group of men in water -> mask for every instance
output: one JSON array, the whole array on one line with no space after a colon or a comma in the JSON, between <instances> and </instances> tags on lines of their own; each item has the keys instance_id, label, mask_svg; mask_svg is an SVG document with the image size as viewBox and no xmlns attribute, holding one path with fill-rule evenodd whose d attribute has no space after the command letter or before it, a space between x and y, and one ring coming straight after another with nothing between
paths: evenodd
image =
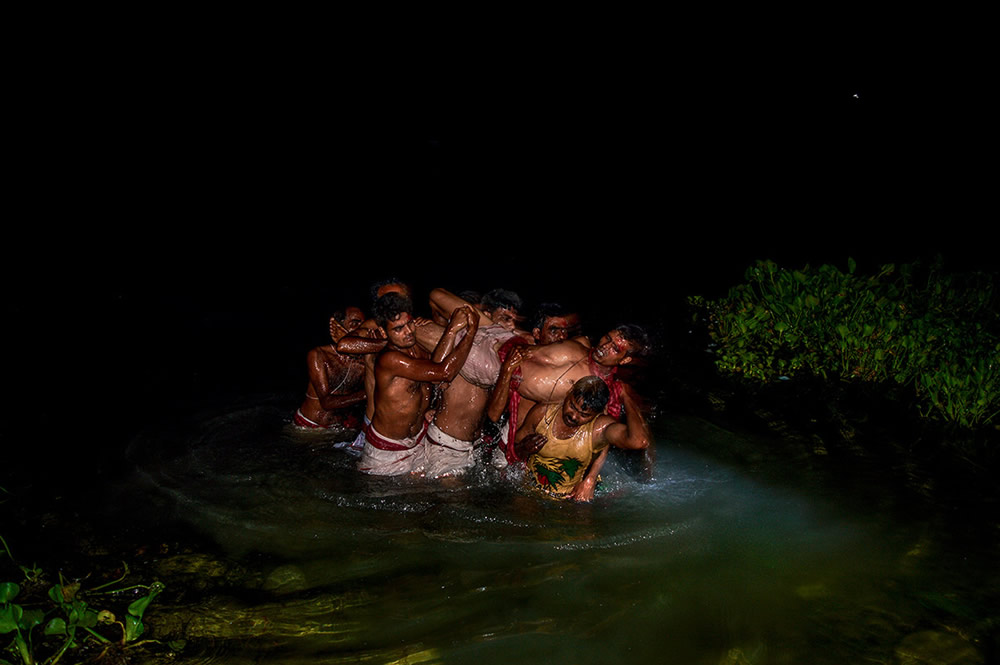
<instances>
[{"instance_id":1,"label":"group of men in water","mask_svg":"<svg viewBox=\"0 0 1000 665\"><path fill-rule=\"evenodd\" d=\"M393 278L372 286L372 317L366 319L360 309L352 306L330 318L331 343L308 352L309 382L305 399L293 418L297 426L307 428L358 427L351 407L365 403L364 420L357 438L345 446L359 457L358 470L375 475L421 474L433 478L460 474L475 465L474 450L485 440L483 423L501 423L492 462L498 466L525 462L537 488L554 497L590 501L610 446L636 450L648 449L652 437L631 389L616 376L618 369L646 352L650 343L640 327L624 324L609 331L593 346L586 337L573 335L579 324L578 317L556 305L542 305L528 330L520 329L522 300L512 291L497 289L481 296L434 289L429 296L431 319L415 317L409 286Z\"/></svg>"}]
</instances>

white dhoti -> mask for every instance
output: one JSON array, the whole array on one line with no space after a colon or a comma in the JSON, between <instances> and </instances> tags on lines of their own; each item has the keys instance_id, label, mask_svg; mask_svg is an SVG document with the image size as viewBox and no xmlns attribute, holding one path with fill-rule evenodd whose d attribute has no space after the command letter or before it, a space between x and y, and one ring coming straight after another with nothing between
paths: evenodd
<instances>
[{"instance_id":1,"label":"white dhoti","mask_svg":"<svg viewBox=\"0 0 1000 665\"><path fill-rule=\"evenodd\" d=\"M335 443L333 447L339 449L345 450L348 454L355 456L360 456L363 451L366 439L364 434L370 425L370 420L365 414L362 428L354 440L350 441L340 442Z\"/></svg>"},{"instance_id":2,"label":"white dhoti","mask_svg":"<svg viewBox=\"0 0 1000 665\"><path fill-rule=\"evenodd\" d=\"M427 431L427 423L416 436L405 439L392 439L382 436L369 424L365 429L365 438L364 445L358 465L360 471L370 474L391 476L423 472L426 462L425 442L424 438Z\"/></svg>"},{"instance_id":3,"label":"white dhoti","mask_svg":"<svg viewBox=\"0 0 1000 665\"><path fill-rule=\"evenodd\" d=\"M429 477L438 477L458 474L474 465L473 452L473 442L461 440L444 433L433 422L428 429L426 439L426 462L425 475Z\"/></svg>"}]
</instances>

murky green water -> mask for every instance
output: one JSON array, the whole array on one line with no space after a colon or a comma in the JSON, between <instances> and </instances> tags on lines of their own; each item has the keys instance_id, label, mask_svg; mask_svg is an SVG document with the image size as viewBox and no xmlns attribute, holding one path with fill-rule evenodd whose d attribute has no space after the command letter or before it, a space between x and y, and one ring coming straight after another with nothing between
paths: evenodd
<instances>
[{"instance_id":1,"label":"murky green water","mask_svg":"<svg viewBox=\"0 0 1000 665\"><path fill-rule=\"evenodd\" d=\"M284 424L288 413L267 404L201 418L137 439L132 451L139 471L123 485L119 505L148 521L181 522L209 537L225 555L166 557L158 565L172 589L198 584L205 591L177 604L166 595L147 616L157 634L188 638L177 663L519 663L878 663L900 662L907 650L944 650L962 662L989 662L995 655L1000 609L996 515L975 516L928 500L860 465L847 483L818 458L754 452L758 444L695 419L672 419L657 425L657 460L651 481L635 480L620 457L611 460L603 473L606 489L591 505L557 503L523 491L519 474L483 466L463 482L372 478L354 472L352 458L333 447L329 435L296 433ZM750 463L728 466L696 452L717 447L740 448Z\"/></svg>"}]
</instances>

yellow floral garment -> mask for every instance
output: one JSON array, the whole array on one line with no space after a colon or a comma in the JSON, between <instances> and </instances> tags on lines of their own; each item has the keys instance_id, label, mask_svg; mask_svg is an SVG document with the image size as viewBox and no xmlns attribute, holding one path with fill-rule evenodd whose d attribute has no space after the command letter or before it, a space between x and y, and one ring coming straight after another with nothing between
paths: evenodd
<instances>
[{"instance_id":1,"label":"yellow floral garment","mask_svg":"<svg viewBox=\"0 0 1000 665\"><path fill-rule=\"evenodd\" d=\"M562 402L550 406L536 428L536 433L546 436L548 442L537 452L528 459L528 468L539 488L558 496L563 496L571 492L582 479L594 456L606 446L594 447L593 431L597 418L579 428L569 439L558 439L551 430L557 418L561 418Z\"/></svg>"}]
</instances>

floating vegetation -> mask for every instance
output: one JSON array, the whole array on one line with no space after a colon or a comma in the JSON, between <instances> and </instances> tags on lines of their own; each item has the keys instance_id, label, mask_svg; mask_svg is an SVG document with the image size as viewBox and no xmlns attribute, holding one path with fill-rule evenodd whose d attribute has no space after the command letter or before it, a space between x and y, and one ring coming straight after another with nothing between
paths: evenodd
<instances>
[{"instance_id":1,"label":"floating vegetation","mask_svg":"<svg viewBox=\"0 0 1000 665\"><path fill-rule=\"evenodd\" d=\"M135 585L112 589L108 588L124 581L128 574L128 566L123 564L126 572L118 579L90 590L85 590L79 582L69 582L59 573L59 582L49 587L46 593L41 592L47 585L43 580L44 573L40 568L20 566L26 587L33 592L22 594L22 586L16 582L0 582L0 635L12 635L12 642L0 652L6 651L22 665L56 665L68 651L96 646L102 653L111 649L121 650L144 643L139 640L146 628L143 619L146 609L165 587L158 581L148 585ZM134 600L118 616L110 610L103 596L134 597L137 589L146 594ZM14 561L7 542L3 541L4 552ZM11 661L0 658L0 664L12 665Z\"/></svg>"}]
</instances>

